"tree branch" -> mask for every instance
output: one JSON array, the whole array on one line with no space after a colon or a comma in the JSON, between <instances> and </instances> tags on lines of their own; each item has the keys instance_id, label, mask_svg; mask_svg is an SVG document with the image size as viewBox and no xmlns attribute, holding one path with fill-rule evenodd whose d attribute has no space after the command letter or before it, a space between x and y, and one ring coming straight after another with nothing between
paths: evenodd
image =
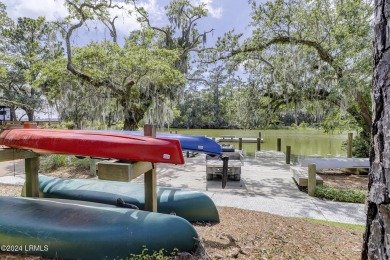
<instances>
[{"instance_id":1,"label":"tree branch","mask_svg":"<svg viewBox=\"0 0 390 260\"><path fill-rule=\"evenodd\" d=\"M334 68L338 79L342 78L343 74L343 69L336 64L335 63L334 59L330 53L321 46L319 42L308 40L302 39L298 39L293 37L285 36L276 36L265 43L257 45L245 47L240 49L232 50L232 52L215 60L206 62L207 63L212 63L218 60L228 59L236 55L243 53L248 53L262 51L274 45L279 44L292 44L303 45L314 48L317 52L320 58Z\"/></svg>"}]
</instances>

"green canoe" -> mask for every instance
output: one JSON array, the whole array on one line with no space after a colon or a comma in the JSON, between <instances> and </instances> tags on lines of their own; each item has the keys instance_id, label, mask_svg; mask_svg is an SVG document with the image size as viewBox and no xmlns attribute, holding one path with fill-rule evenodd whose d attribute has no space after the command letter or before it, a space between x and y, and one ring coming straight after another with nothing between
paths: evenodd
<instances>
[{"instance_id":1,"label":"green canoe","mask_svg":"<svg viewBox=\"0 0 390 260\"><path fill-rule=\"evenodd\" d=\"M198 235L192 225L184 219L173 215L154 213L131 209L112 207L103 204L64 200L35 199L27 198L0 197L0 251L20 254L39 255L45 257L58 259L124 259L134 254L140 254L145 247L149 253L163 249L169 252L176 250L190 252L196 248Z\"/></svg>"},{"instance_id":2,"label":"green canoe","mask_svg":"<svg viewBox=\"0 0 390 260\"><path fill-rule=\"evenodd\" d=\"M41 197L52 198L58 198L76 200L88 201L113 205L116 205L118 197L121 198L124 202L135 205L140 209L144 209L145 198L144 197L144 185L141 183L128 183L112 181L77 179L64 179L40 175L39 178L39 188ZM217 208L211 198L202 192L185 190L176 188L158 186L157 191L158 195L157 200L157 209L159 213L174 214L192 222L200 221L219 222L219 216Z\"/></svg>"}]
</instances>

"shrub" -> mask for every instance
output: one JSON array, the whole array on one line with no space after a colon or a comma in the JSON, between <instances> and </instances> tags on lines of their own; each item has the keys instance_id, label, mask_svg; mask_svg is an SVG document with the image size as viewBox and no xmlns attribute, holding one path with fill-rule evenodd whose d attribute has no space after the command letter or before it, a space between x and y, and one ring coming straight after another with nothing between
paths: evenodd
<instances>
[{"instance_id":1,"label":"shrub","mask_svg":"<svg viewBox=\"0 0 390 260\"><path fill-rule=\"evenodd\" d=\"M47 155L42 157L40 168L44 171L46 172L49 171L53 171L61 167L63 167L67 165L68 156L64 155Z\"/></svg>"},{"instance_id":2,"label":"shrub","mask_svg":"<svg viewBox=\"0 0 390 260\"><path fill-rule=\"evenodd\" d=\"M352 189L338 189L320 185L316 187L315 194L316 197L327 199L335 201L345 202L360 203L365 203L365 199L367 194L367 191Z\"/></svg>"},{"instance_id":3,"label":"shrub","mask_svg":"<svg viewBox=\"0 0 390 260\"><path fill-rule=\"evenodd\" d=\"M55 170L61 167L69 167L76 170L89 170L90 168L91 157L81 158L81 159L74 156L62 155L47 155L42 157L43 159L40 166L43 171L46 172L50 172Z\"/></svg>"}]
</instances>

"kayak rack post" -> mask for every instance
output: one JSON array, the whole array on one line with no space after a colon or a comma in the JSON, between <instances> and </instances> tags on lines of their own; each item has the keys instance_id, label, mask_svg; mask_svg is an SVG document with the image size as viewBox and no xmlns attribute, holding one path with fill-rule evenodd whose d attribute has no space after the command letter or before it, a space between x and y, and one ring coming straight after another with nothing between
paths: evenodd
<instances>
[{"instance_id":1,"label":"kayak rack post","mask_svg":"<svg viewBox=\"0 0 390 260\"><path fill-rule=\"evenodd\" d=\"M145 193L145 209L146 211L157 212L157 173L156 164L153 164L153 165L152 169L147 171L144 175ZM154 125L149 124L145 124L144 127L144 136L147 136L156 137L156 129Z\"/></svg>"},{"instance_id":2,"label":"kayak rack post","mask_svg":"<svg viewBox=\"0 0 390 260\"><path fill-rule=\"evenodd\" d=\"M39 155L33 152L26 150L22 150L10 148L0 149L0 162L16 160L21 159L25 159L25 163L26 185L26 197L39 197L38 179L39 161Z\"/></svg>"}]
</instances>

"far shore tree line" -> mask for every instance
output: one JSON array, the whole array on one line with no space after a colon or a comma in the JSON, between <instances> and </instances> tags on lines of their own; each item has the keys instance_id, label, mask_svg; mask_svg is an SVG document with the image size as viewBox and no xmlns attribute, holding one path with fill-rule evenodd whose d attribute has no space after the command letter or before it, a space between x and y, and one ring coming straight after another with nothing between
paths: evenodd
<instances>
[{"instance_id":1,"label":"far shore tree line","mask_svg":"<svg viewBox=\"0 0 390 260\"><path fill-rule=\"evenodd\" d=\"M109 127L116 125L124 129L134 129L145 122L163 126L207 128L263 128L280 125L299 125L305 123L321 126L328 132L338 126L351 125L359 127L360 136L356 139L368 152L371 133L373 137L371 161L375 167L371 171L367 226L362 254L363 259L389 259L388 231L389 213L388 178L384 177L388 172L388 125L388 72L388 36L387 23L390 8L385 1L345 0L324 0L304 1L298 0L248 1L252 8L250 28L253 32L247 38L231 30L211 44L210 38L214 28L201 31L197 23L207 18L206 4L197 5L188 0L173 0L165 7L166 25L155 25L138 0L123 0L124 4L110 0L64 0L69 15L61 20L49 23L44 16L36 19L20 17L15 21L9 18L5 4L0 3L0 98L11 106L13 112L18 108L24 110L29 120L34 120L34 112L41 110L44 103L56 109L62 122L71 122L79 129L85 121ZM109 36L80 46L73 44L78 35L96 26L104 27ZM140 27L128 29L128 35L118 35L116 23L129 16L137 17ZM372 125L371 88L374 81L374 123ZM111 10L120 10L126 17L113 16ZM372 43L375 38L375 64L372 55ZM118 37L124 37L124 43L118 44ZM372 63L376 68L373 82Z\"/></svg>"}]
</instances>

